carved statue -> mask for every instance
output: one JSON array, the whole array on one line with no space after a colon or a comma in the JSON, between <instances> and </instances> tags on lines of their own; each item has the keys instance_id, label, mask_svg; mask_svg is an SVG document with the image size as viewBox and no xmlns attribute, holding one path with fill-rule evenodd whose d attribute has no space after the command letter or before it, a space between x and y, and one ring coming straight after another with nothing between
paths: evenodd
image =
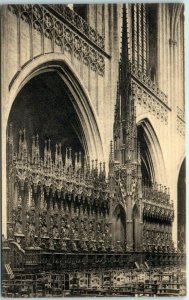
<instances>
[{"instance_id":1,"label":"carved statue","mask_svg":"<svg viewBox=\"0 0 189 300\"><path fill-rule=\"evenodd\" d=\"M53 228L53 238L59 238L59 232L57 227L55 225Z\"/></svg>"},{"instance_id":2,"label":"carved statue","mask_svg":"<svg viewBox=\"0 0 189 300\"><path fill-rule=\"evenodd\" d=\"M21 196L18 197L17 206L20 206L21 208L22 204L22 200Z\"/></svg>"},{"instance_id":3,"label":"carved statue","mask_svg":"<svg viewBox=\"0 0 189 300\"><path fill-rule=\"evenodd\" d=\"M51 238L50 237L49 244L49 250L55 250L54 245L53 239Z\"/></svg>"},{"instance_id":4,"label":"carved statue","mask_svg":"<svg viewBox=\"0 0 189 300\"><path fill-rule=\"evenodd\" d=\"M76 252L78 251L77 246L75 242L75 241L72 240L72 249L75 253Z\"/></svg>"},{"instance_id":5,"label":"carved statue","mask_svg":"<svg viewBox=\"0 0 189 300\"><path fill-rule=\"evenodd\" d=\"M60 245L62 251L65 252L67 251L67 244L65 240L61 240Z\"/></svg>"},{"instance_id":6,"label":"carved statue","mask_svg":"<svg viewBox=\"0 0 189 300\"><path fill-rule=\"evenodd\" d=\"M21 234L22 232L22 225L18 220L15 225L15 232Z\"/></svg>"}]
</instances>

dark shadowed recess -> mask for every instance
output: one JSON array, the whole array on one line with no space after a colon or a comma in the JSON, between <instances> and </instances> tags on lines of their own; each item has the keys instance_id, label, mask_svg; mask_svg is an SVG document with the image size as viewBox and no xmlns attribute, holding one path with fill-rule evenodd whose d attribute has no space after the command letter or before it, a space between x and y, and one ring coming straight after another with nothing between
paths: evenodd
<instances>
[{"instance_id":1,"label":"dark shadowed recess","mask_svg":"<svg viewBox=\"0 0 189 300\"><path fill-rule=\"evenodd\" d=\"M138 140L140 144L141 162L141 168L143 184L146 185L150 185L151 187L152 182L152 178L150 168L150 157L149 150L145 137L145 135L143 127L139 125L137 128L137 140Z\"/></svg>"},{"instance_id":2,"label":"dark shadowed recess","mask_svg":"<svg viewBox=\"0 0 189 300\"><path fill-rule=\"evenodd\" d=\"M177 214L178 220L178 239L179 243L185 244L186 240L185 231L186 233L186 159L184 159L179 172L178 183L177 189L178 193L178 216Z\"/></svg>"},{"instance_id":3,"label":"dark shadowed recess","mask_svg":"<svg viewBox=\"0 0 189 300\"><path fill-rule=\"evenodd\" d=\"M55 150L55 143L62 143L62 152L65 153L66 147L72 147L72 153L80 151L84 153L81 137L83 136L83 131L78 117L71 100L76 101L59 75L54 72L48 72L39 75L29 81L22 89L17 96L13 104L9 117L9 124L12 123L13 127L13 133L16 145L18 146L19 130L25 128L26 130L26 139L31 150L32 135L39 134L39 139L42 158L43 157L44 141L50 138L51 140L51 147L53 155Z\"/></svg>"}]
</instances>

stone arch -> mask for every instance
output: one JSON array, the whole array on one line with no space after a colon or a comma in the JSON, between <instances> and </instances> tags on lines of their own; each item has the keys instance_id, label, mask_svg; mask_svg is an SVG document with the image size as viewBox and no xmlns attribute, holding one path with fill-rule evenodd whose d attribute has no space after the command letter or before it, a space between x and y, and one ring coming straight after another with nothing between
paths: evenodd
<instances>
[{"instance_id":1,"label":"stone arch","mask_svg":"<svg viewBox=\"0 0 189 300\"><path fill-rule=\"evenodd\" d=\"M48 54L44 56L36 58L34 61L29 63L14 80L11 85L10 90L9 104L7 110L5 114L6 122L7 123L9 113L11 109L13 103L18 93L26 83L34 77L42 73L49 72L57 72L60 77L64 80L71 92L75 100L73 104L77 113L84 131L88 148L88 153L91 159L95 159L97 158L102 161L104 160L103 146L102 139L101 129L100 123L94 109L89 95L83 84L81 79L79 76L71 66L69 61L66 58L62 59L62 54Z\"/></svg>"},{"instance_id":2,"label":"stone arch","mask_svg":"<svg viewBox=\"0 0 189 300\"><path fill-rule=\"evenodd\" d=\"M149 118L150 117L143 116L137 119L137 126L138 128L142 128L144 135L144 139L147 146L146 156L147 160L148 161L144 161L144 164L148 164L149 171L150 173L151 181L155 182L155 181L160 183L163 182L167 182L167 180L165 164L161 147L158 137L152 124Z\"/></svg>"},{"instance_id":3,"label":"stone arch","mask_svg":"<svg viewBox=\"0 0 189 300\"><path fill-rule=\"evenodd\" d=\"M6 180L7 175L6 166L6 151L7 147L6 142L8 120L12 105L18 94L25 85L34 77L45 72L56 72L67 84L75 100L74 104L84 131L85 136L85 140L87 144L88 152L90 159L94 159L98 158L100 161L104 161L103 145L102 141L101 124L93 107L91 99L88 92L85 87L82 80L73 67L68 59L66 59L64 55L59 53L51 53L39 56L25 64L23 68L13 77L5 94L4 101L5 105L3 106L2 131L2 170L3 186L5 187L3 190L3 200L3 231L6 237L7 228L6 227L6 213L7 215L6 202L7 195Z\"/></svg>"},{"instance_id":4,"label":"stone arch","mask_svg":"<svg viewBox=\"0 0 189 300\"><path fill-rule=\"evenodd\" d=\"M118 204L114 209L112 217L112 222L113 228L112 233L113 231L113 240L116 245L117 242L121 242L123 246L124 245L126 241L126 212L124 208L121 204Z\"/></svg>"}]
</instances>

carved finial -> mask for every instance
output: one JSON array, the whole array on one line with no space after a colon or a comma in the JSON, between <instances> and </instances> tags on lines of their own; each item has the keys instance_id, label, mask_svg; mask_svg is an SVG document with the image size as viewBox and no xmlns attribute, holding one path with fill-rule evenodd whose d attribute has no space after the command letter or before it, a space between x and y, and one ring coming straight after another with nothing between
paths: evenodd
<instances>
[{"instance_id":1,"label":"carved finial","mask_svg":"<svg viewBox=\"0 0 189 300\"><path fill-rule=\"evenodd\" d=\"M59 143L59 155L61 155L61 143Z\"/></svg>"},{"instance_id":2,"label":"carved finial","mask_svg":"<svg viewBox=\"0 0 189 300\"><path fill-rule=\"evenodd\" d=\"M96 159L95 162L95 168L98 169L98 159Z\"/></svg>"},{"instance_id":3,"label":"carved finial","mask_svg":"<svg viewBox=\"0 0 189 300\"><path fill-rule=\"evenodd\" d=\"M20 128L19 133L19 144L23 143L22 142L22 130Z\"/></svg>"},{"instance_id":4,"label":"carved finial","mask_svg":"<svg viewBox=\"0 0 189 300\"><path fill-rule=\"evenodd\" d=\"M54 208L55 213L58 213L58 203L56 202L55 201Z\"/></svg>"},{"instance_id":5,"label":"carved finial","mask_svg":"<svg viewBox=\"0 0 189 300\"><path fill-rule=\"evenodd\" d=\"M99 166L100 164L100 174L102 171L102 162L100 162Z\"/></svg>"},{"instance_id":6,"label":"carved finial","mask_svg":"<svg viewBox=\"0 0 189 300\"><path fill-rule=\"evenodd\" d=\"M55 144L55 163L57 166L58 162L58 146L59 145Z\"/></svg>"},{"instance_id":7,"label":"carved finial","mask_svg":"<svg viewBox=\"0 0 189 300\"><path fill-rule=\"evenodd\" d=\"M122 24L122 46L121 57L122 63L126 63L128 59L128 40L127 23L126 8L126 4L124 3L123 2L123 7Z\"/></svg>"},{"instance_id":8,"label":"carved finial","mask_svg":"<svg viewBox=\"0 0 189 300\"><path fill-rule=\"evenodd\" d=\"M51 144L50 146L51 142L51 139L49 137L48 142L48 149L50 152L51 148L50 150Z\"/></svg>"},{"instance_id":9,"label":"carved finial","mask_svg":"<svg viewBox=\"0 0 189 300\"><path fill-rule=\"evenodd\" d=\"M77 171L78 163L78 155L76 151L75 153L75 168Z\"/></svg>"},{"instance_id":10,"label":"carved finial","mask_svg":"<svg viewBox=\"0 0 189 300\"><path fill-rule=\"evenodd\" d=\"M69 151L69 157L71 160L71 154L72 148L70 146Z\"/></svg>"},{"instance_id":11,"label":"carved finial","mask_svg":"<svg viewBox=\"0 0 189 300\"><path fill-rule=\"evenodd\" d=\"M91 161L92 165L92 171L94 168L94 160Z\"/></svg>"}]
</instances>

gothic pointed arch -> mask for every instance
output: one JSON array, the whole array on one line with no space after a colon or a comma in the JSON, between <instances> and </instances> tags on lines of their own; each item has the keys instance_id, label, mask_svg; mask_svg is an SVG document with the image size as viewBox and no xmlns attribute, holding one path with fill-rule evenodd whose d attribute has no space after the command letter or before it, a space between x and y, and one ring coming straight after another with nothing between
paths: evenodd
<instances>
[{"instance_id":1,"label":"gothic pointed arch","mask_svg":"<svg viewBox=\"0 0 189 300\"><path fill-rule=\"evenodd\" d=\"M152 125L152 124L148 118L141 118L141 119L137 121L137 127L138 141L140 142L141 154L141 160L142 174L143 180L150 184L153 182L165 182L167 181L166 174L165 165L160 143L157 135Z\"/></svg>"},{"instance_id":2,"label":"gothic pointed arch","mask_svg":"<svg viewBox=\"0 0 189 300\"><path fill-rule=\"evenodd\" d=\"M62 55L56 54L48 54L44 57L36 58L34 62L30 62L25 68L25 70L22 70L22 74L18 74L12 81L9 87L10 89L10 100L9 102L10 110L6 110L10 112L11 107L20 91L26 84L29 81L33 78L41 74L50 73L55 73L61 78L64 83L68 88L70 93L72 96L72 104L76 112L83 131L83 144L85 145L86 153L92 159L98 158L103 161L104 157L102 142L102 136L99 121L94 109L88 93L83 84L81 79L74 69L73 70L68 60L66 59L62 59ZM75 130L77 130L77 124L75 124ZM8 115L4 117L8 120Z\"/></svg>"},{"instance_id":3,"label":"gothic pointed arch","mask_svg":"<svg viewBox=\"0 0 189 300\"><path fill-rule=\"evenodd\" d=\"M8 123L12 107L18 95L30 80L46 73L55 73L63 83L64 82L72 97L72 105L74 108L77 115L77 118L81 128L79 137L82 142L82 147L86 155L89 154L91 160L97 158L101 161L104 161L103 142L102 138L101 125L92 103L89 93L85 87L82 79L77 72L72 66L70 61L61 53L50 53L45 55L41 55L24 65L23 67L11 80L8 87L9 92L6 99L6 109L3 115L2 130L3 141L2 142L2 158L3 164L2 168L3 176L3 186L6 186L3 190L3 199L7 198L7 188L6 184L7 172L6 164L7 154L7 147L6 138L8 131ZM6 224L7 206L5 201L4 199L3 204L5 213L3 218L3 224ZM75 127L75 132L77 136L77 122L72 126ZM51 87L55 81L51 81Z\"/></svg>"}]
</instances>

